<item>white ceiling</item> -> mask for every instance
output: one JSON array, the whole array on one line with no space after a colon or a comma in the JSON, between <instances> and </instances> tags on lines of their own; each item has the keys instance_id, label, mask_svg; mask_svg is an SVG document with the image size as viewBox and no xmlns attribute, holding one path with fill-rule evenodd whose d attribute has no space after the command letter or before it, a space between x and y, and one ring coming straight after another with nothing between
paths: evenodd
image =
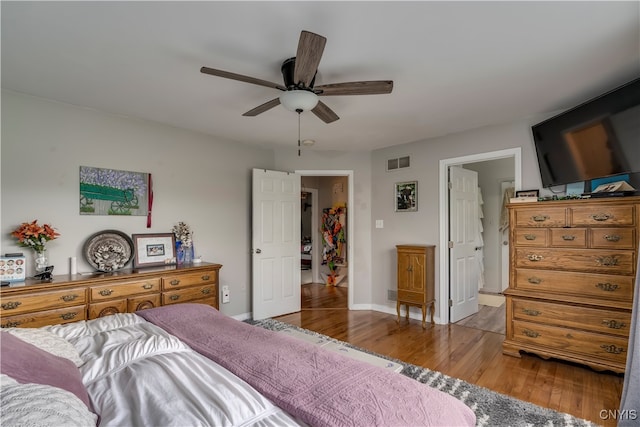
<instances>
[{"instance_id":1,"label":"white ceiling","mask_svg":"<svg viewBox=\"0 0 640 427\"><path fill-rule=\"evenodd\" d=\"M438 136L487 125L498 124L568 108L640 76L640 2L581 1L559 2L266 2L1 2L2 88L122 115L150 120L263 147L295 147L298 135L296 114L279 106L256 117L245 117L241 114L281 94L278 90L202 74L199 67L208 66L282 84L281 61L295 55L300 30L309 30L328 38L315 85L351 81L393 79L394 91L387 95L325 97L321 99L340 116L340 120L327 125L309 112L301 114L302 137L316 140L315 150L369 150Z\"/></svg>"}]
</instances>

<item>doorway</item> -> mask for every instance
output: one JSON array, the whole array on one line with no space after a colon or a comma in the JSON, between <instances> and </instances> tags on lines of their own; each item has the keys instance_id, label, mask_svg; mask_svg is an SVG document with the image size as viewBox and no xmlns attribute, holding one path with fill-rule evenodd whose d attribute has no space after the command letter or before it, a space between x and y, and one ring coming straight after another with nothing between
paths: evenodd
<instances>
[{"instance_id":1,"label":"doorway","mask_svg":"<svg viewBox=\"0 0 640 427\"><path fill-rule=\"evenodd\" d=\"M301 214L305 214L304 209L305 199L308 200L308 196L302 199L302 192L310 192L311 200L311 205L306 208L311 210L311 233L304 232L309 229L307 225L302 223L303 215L301 215L301 257L304 262L306 258L310 258L310 272L301 261L301 297L303 309L307 307L320 308L332 308L338 299L345 309L353 306L353 269L352 265L354 246L353 242L354 216L350 210L353 205L353 171L347 170L299 170L295 172L301 176ZM334 263L333 278L329 277L331 272L326 261L326 249L323 245L323 240L328 237L323 234L322 227L323 217L331 213L338 214L336 220L342 221L344 240L341 244L340 260ZM326 286L327 281L335 280L337 286ZM334 211L336 207L340 207L339 212ZM305 249L311 253L304 254Z\"/></svg>"},{"instance_id":2,"label":"doorway","mask_svg":"<svg viewBox=\"0 0 640 427\"><path fill-rule=\"evenodd\" d=\"M441 160L439 169L440 183L439 195L440 203L440 260L439 269L440 273L438 291L439 289L439 311L441 324L449 324L451 317L449 307L452 296L451 286L457 286L451 283L450 276L451 263L449 246L450 238L450 219L448 178L450 167L457 166L465 167L467 165L482 165L491 170L499 163L493 163L507 158L506 162L513 165L513 179L516 188L520 188L521 182L521 148L510 149L455 158ZM485 220L498 221L499 217L493 214L491 219L485 215ZM496 241L494 251L499 254L499 245ZM499 183L495 183L496 193L498 193ZM479 180L484 173L480 169ZM501 272L501 267L496 265L497 270ZM504 176L498 179L504 180ZM495 285L499 286L500 282Z\"/></svg>"}]
</instances>

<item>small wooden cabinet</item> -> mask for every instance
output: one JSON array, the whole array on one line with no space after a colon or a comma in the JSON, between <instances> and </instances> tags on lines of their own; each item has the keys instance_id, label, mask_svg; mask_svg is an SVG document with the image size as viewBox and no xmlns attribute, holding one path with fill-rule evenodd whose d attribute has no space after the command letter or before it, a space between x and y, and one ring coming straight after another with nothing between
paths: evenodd
<instances>
[{"instance_id":1,"label":"small wooden cabinet","mask_svg":"<svg viewBox=\"0 0 640 427\"><path fill-rule=\"evenodd\" d=\"M426 329L426 316L427 306L429 306L431 319L431 323L434 323L435 296L434 283L434 269L435 245L397 245L397 309L398 321L400 321L400 315L401 305L406 305L406 318L409 319L409 306L417 306L421 307L422 313L422 326Z\"/></svg>"},{"instance_id":2,"label":"small wooden cabinet","mask_svg":"<svg viewBox=\"0 0 640 427\"><path fill-rule=\"evenodd\" d=\"M92 319L118 313L132 312L164 305L188 302L205 303L218 309L218 283L220 264L203 263L198 265L182 266L175 265L133 270L123 270L111 273L97 273L89 275L56 275L50 283L29 279L23 283L15 283L0 290L0 327L37 327Z\"/></svg>"},{"instance_id":3,"label":"small wooden cabinet","mask_svg":"<svg viewBox=\"0 0 640 427\"><path fill-rule=\"evenodd\" d=\"M509 205L510 219L510 283L506 295L506 334L502 349L505 354L520 357L520 351L532 352L546 358L553 357L584 364L596 369L624 373L627 354L629 330L632 320L631 312L634 290L640 226L640 198L635 197L574 200L513 204Z\"/></svg>"}]
</instances>

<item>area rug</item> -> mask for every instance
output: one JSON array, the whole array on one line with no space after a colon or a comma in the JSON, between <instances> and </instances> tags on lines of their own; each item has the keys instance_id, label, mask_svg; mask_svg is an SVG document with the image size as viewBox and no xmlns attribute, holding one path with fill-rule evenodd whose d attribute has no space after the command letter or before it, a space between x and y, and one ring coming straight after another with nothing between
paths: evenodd
<instances>
[{"instance_id":1,"label":"area rug","mask_svg":"<svg viewBox=\"0 0 640 427\"><path fill-rule=\"evenodd\" d=\"M447 393L462 401L473 410L476 415L476 426L499 427L539 427L577 427L586 426L593 427L598 425L589 421L577 418L569 414L559 412L545 408L489 390L485 388L448 376L436 371L410 364L379 354L374 355L404 365L400 374L413 378L422 383ZM367 353L375 354L369 351L315 332L307 330L272 319L256 321L248 320L246 322L266 329L278 331L285 329L294 329L307 334L338 343L345 346Z\"/></svg>"}]
</instances>

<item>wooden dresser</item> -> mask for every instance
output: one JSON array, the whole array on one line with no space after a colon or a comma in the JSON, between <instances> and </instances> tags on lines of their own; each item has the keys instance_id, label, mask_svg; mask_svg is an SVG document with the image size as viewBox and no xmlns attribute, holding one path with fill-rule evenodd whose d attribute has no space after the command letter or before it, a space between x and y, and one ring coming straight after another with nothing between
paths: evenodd
<instances>
[{"instance_id":1,"label":"wooden dresser","mask_svg":"<svg viewBox=\"0 0 640 427\"><path fill-rule=\"evenodd\" d=\"M13 284L0 290L0 327L36 327L92 319L112 314L129 312L171 304L190 302L205 303L218 309L218 285L220 264L202 263L197 265L183 266L174 265L134 270L122 270L111 273L98 273L86 275L56 275L50 283L29 279L25 282Z\"/></svg>"},{"instance_id":2,"label":"wooden dresser","mask_svg":"<svg viewBox=\"0 0 640 427\"><path fill-rule=\"evenodd\" d=\"M621 374L625 369L636 270L640 217L640 197L624 197L509 204L510 220L510 284L506 294L506 334L502 349L505 354L520 357L520 350L534 353L546 358L553 357L584 364L598 370L610 370Z\"/></svg>"},{"instance_id":3,"label":"wooden dresser","mask_svg":"<svg viewBox=\"0 0 640 427\"><path fill-rule=\"evenodd\" d=\"M434 269L435 245L397 245L397 307L398 322L400 319L400 309L402 304L406 305L406 318L409 319L409 306L419 306L422 310L422 326L426 329L426 315L427 305L430 309L431 323L434 323L435 294L434 289Z\"/></svg>"}]
</instances>

